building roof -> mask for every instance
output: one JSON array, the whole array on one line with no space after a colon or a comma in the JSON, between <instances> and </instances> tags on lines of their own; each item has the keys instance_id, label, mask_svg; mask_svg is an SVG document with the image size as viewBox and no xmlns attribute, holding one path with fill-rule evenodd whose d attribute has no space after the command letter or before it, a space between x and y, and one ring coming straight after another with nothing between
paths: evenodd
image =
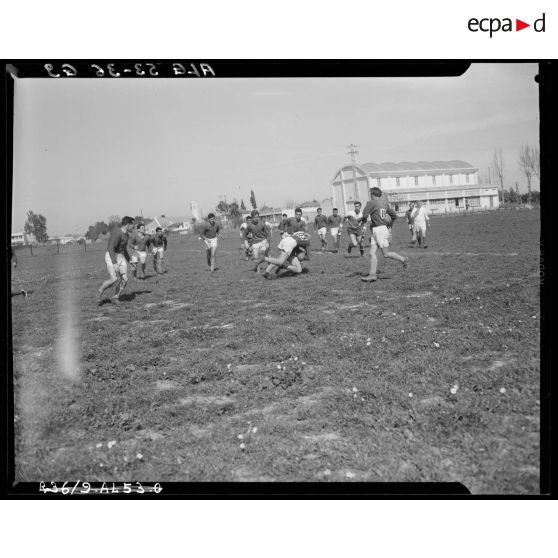
<instances>
[{"instance_id":1,"label":"building roof","mask_svg":"<svg viewBox=\"0 0 558 558\"><path fill-rule=\"evenodd\" d=\"M476 170L471 164L461 160L453 160L449 161L437 161L429 162L425 161L413 162L406 162L395 163L391 162L377 163L365 163L360 165L368 174L381 173L387 173L391 172L406 173L410 171L424 171L433 170L437 171L450 170L463 170L465 169Z\"/></svg>"}]
</instances>

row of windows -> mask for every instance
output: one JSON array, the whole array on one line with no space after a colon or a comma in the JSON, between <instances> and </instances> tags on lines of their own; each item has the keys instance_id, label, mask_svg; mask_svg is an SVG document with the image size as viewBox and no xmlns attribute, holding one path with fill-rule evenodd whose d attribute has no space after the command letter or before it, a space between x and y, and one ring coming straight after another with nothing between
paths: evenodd
<instances>
[{"instance_id":1,"label":"row of windows","mask_svg":"<svg viewBox=\"0 0 558 558\"><path fill-rule=\"evenodd\" d=\"M432 175L431 177L431 181L432 185L436 185L437 184L436 179L436 175ZM414 176L414 185L417 186L419 185L419 176ZM449 174L449 183L453 185L453 174ZM466 173L465 177L466 179L466 183L470 183L470 175ZM395 178L396 182L396 186L399 187L400 185L400 177ZM381 178L377 178L377 186L381 188Z\"/></svg>"}]
</instances>

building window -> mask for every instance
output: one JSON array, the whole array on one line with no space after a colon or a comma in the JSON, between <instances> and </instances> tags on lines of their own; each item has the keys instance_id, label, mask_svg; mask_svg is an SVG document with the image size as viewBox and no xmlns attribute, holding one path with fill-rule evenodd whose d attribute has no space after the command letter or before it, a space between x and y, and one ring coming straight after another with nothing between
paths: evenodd
<instances>
[{"instance_id":1,"label":"building window","mask_svg":"<svg viewBox=\"0 0 558 558\"><path fill-rule=\"evenodd\" d=\"M396 186L399 187L400 185L400 178L398 177L396 177Z\"/></svg>"},{"instance_id":2,"label":"building window","mask_svg":"<svg viewBox=\"0 0 558 558\"><path fill-rule=\"evenodd\" d=\"M466 174L466 183L470 183L470 175L468 174Z\"/></svg>"},{"instance_id":3,"label":"building window","mask_svg":"<svg viewBox=\"0 0 558 558\"><path fill-rule=\"evenodd\" d=\"M418 186L419 184L419 178L418 176L414 176L414 182L415 186Z\"/></svg>"},{"instance_id":4,"label":"building window","mask_svg":"<svg viewBox=\"0 0 558 558\"><path fill-rule=\"evenodd\" d=\"M436 177L434 174L432 177L432 184L435 185L436 185Z\"/></svg>"},{"instance_id":5,"label":"building window","mask_svg":"<svg viewBox=\"0 0 558 558\"><path fill-rule=\"evenodd\" d=\"M450 184L453 184L453 174L449 174L449 180Z\"/></svg>"},{"instance_id":6,"label":"building window","mask_svg":"<svg viewBox=\"0 0 558 558\"><path fill-rule=\"evenodd\" d=\"M467 199L469 207L480 207L481 205L481 201L480 197L471 197Z\"/></svg>"}]
</instances>

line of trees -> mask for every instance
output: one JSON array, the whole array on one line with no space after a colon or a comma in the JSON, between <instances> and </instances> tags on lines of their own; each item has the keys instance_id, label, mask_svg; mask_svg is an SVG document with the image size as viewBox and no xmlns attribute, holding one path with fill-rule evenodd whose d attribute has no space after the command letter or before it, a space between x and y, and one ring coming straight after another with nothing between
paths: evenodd
<instances>
[{"instance_id":1,"label":"line of trees","mask_svg":"<svg viewBox=\"0 0 558 558\"><path fill-rule=\"evenodd\" d=\"M534 147L527 144L523 144L519 151L517 162L519 168L523 176L525 176L527 183L527 195L519 195L517 182L514 189L510 187L506 193L504 183L504 160L501 147L495 148L490 167L493 174L495 182L500 185L500 198L503 203L540 203L540 193L536 192L532 192L531 188L533 176L536 176L540 181L540 151L539 147Z\"/></svg>"}]
</instances>

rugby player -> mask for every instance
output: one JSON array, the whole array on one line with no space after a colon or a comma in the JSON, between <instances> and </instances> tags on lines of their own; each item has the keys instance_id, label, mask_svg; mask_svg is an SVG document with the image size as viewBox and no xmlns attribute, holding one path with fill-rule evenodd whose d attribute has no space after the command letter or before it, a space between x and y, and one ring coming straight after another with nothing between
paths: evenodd
<instances>
[{"instance_id":1,"label":"rugby player","mask_svg":"<svg viewBox=\"0 0 558 558\"><path fill-rule=\"evenodd\" d=\"M322 214L322 208L317 208L317 214L314 221L314 231L317 231L321 242L321 250L322 252L327 249L327 234L328 218Z\"/></svg>"},{"instance_id":2,"label":"rugby player","mask_svg":"<svg viewBox=\"0 0 558 558\"><path fill-rule=\"evenodd\" d=\"M207 217L207 220L202 227L200 234L199 239L204 241L206 249L206 259L211 272L215 272L215 258L217 247L217 237L223 239L223 237L220 233L220 224L216 222L215 214L209 213Z\"/></svg>"},{"instance_id":3,"label":"rugby player","mask_svg":"<svg viewBox=\"0 0 558 558\"><path fill-rule=\"evenodd\" d=\"M287 219L284 230L290 235L294 234L295 232L302 231L306 231L307 225L306 220L302 218L302 208L295 208L295 217Z\"/></svg>"},{"instance_id":4,"label":"rugby player","mask_svg":"<svg viewBox=\"0 0 558 558\"><path fill-rule=\"evenodd\" d=\"M335 253L338 253L339 249L339 243L341 234L341 230L343 225L343 221L342 217L338 213L338 208L333 208L333 214L329 216L327 220L327 224L330 230L330 234L333 240L334 250Z\"/></svg>"},{"instance_id":5,"label":"rugby player","mask_svg":"<svg viewBox=\"0 0 558 558\"><path fill-rule=\"evenodd\" d=\"M413 212L411 216L414 228L414 233L416 237L419 249L421 246L421 242L424 242L423 248L426 249L426 235L427 223L429 223L429 218L427 208L423 206L422 202L418 201L416 207Z\"/></svg>"},{"instance_id":6,"label":"rugby player","mask_svg":"<svg viewBox=\"0 0 558 558\"><path fill-rule=\"evenodd\" d=\"M244 234L247 227L252 221L252 215L246 215L245 222L240 225L240 236L242 244L242 248L245 254L245 260L248 261L252 258L252 242L253 236L251 232L245 240Z\"/></svg>"},{"instance_id":7,"label":"rugby player","mask_svg":"<svg viewBox=\"0 0 558 558\"><path fill-rule=\"evenodd\" d=\"M130 232L132 231L135 221L132 217L126 216L122 220L120 228L116 231L112 232L109 238L105 255L105 261L110 278L102 283L98 291L98 302L100 305L103 301L103 294L106 289L117 283L115 294L112 299L115 303L119 303L119 299L126 286L128 281L127 270L127 262L131 260L127 250Z\"/></svg>"},{"instance_id":8,"label":"rugby player","mask_svg":"<svg viewBox=\"0 0 558 558\"><path fill-rule=\"evenodd\" d=\"M364 252L363 239L366 226L361 223L362 218L361 205L360 201L354 201L354 210L349 211L345 216L343 220L347 222L347 230L350 240L348 248L348 253L350 254L353 247L359 247L361 257L364 257Z\"/></svg>"},{"instance_id":9,"label":"rugby player","mask_svg":"<svg viewBox=\"0 0 558 558\"><path fill-rule=\"evenodd\" d=\"M260 219L258 210L254 209L251 213L252 217L252 223L247 226L244 233L246 240L249 234L252 234L252 252L255 262L254 271L259 273L259 264L264 260L270 237L270 230L263 220Z\"/></svg>"},{"instance_id":10,"label":"rugby player","mask_svg":"<svg viewBox=\"0 0 558 558\"><path fill-rule=\"evenodd\" d=\"M148 236L145 232L145 225L139 222L136 226L136 231L131 234L128 243L128 253L131 253L131 257L130 264L132 268L132 273L133 277L137 277L140 279L145 279L145 271L147 256L147 246ZM137 272L137 266L139 262L141 273L141 278Z\"/></svg>"},{"instance_id":11,"label":"rugby player","mask_svg":"<svg viewBox=\"0 0 558 558\"><path fill-rule=\"evenodd\" d=\"M291 236L287 236L281 240L278 246L279 254L278 258L266 257L264 260L270 264L262 275L267 279L272 272L277 272L283 267L296 274L301 274L303 270L301 262L305 260L310 260L310 239L308 234L303 231L298 231Z\"/></svg>"},{"instance_id":12,"label":"rugby player","mask_svg":"<svg viewBox=\"0 0 558 558\"><path fill-rule=\"evenodd\" d=\"M286 229L287 225L288 217L286 213L282 214L282 219L278 225L278 229L281 235L284 236L288 234Z\"/></svg>"},{"instance_id":13,"label":"rugby player","mask_svg":"<svg viewBox=\"0 0 558 558\"><path fill-rule=\"evenodd\" d=\"M153 257L153 264L155 272L159 275L163 273L162 265L163 265L164 254L167 249L167 239L161 227L157 227L155 234L147 239L146 245L150 250Z\"/></svg>"},{"instance_id":14,"label":"rugby player","mask_svg":"<svg viewBox=\"0 0 558 558\"><path fill-rule=\"evenodd\" d=\"M377 268L378 262L376 253L379 247L381 249L384 257L394 259L401 262L404 268L407 268L408 258L389 251L389 232L387 223L391 223L397 219L397 214L388 205L386 201L382 196L382 192L379 188L375 187L370 190L371 199L366 205L362 214L361 221L365 223L370 215L370 224L372 235L370 254L371 259L370 264L370 271L368 275L360 278L362 281L369 282L377 281Z\"/></svg>"},{"instance_id":15,"label":"rugby player","mask_svg":"<svg viewBox=\"0 0 558 558\"><path fill-rule=\"evenodd\" d=\"M411 239L411 244L414 245L416 238L414 231L414 226L412 220L412 216L414 209L414 205L413 203L409 203L409 208L406 212L405 215L410 233Z\"/></svg>"}]
</instances>

